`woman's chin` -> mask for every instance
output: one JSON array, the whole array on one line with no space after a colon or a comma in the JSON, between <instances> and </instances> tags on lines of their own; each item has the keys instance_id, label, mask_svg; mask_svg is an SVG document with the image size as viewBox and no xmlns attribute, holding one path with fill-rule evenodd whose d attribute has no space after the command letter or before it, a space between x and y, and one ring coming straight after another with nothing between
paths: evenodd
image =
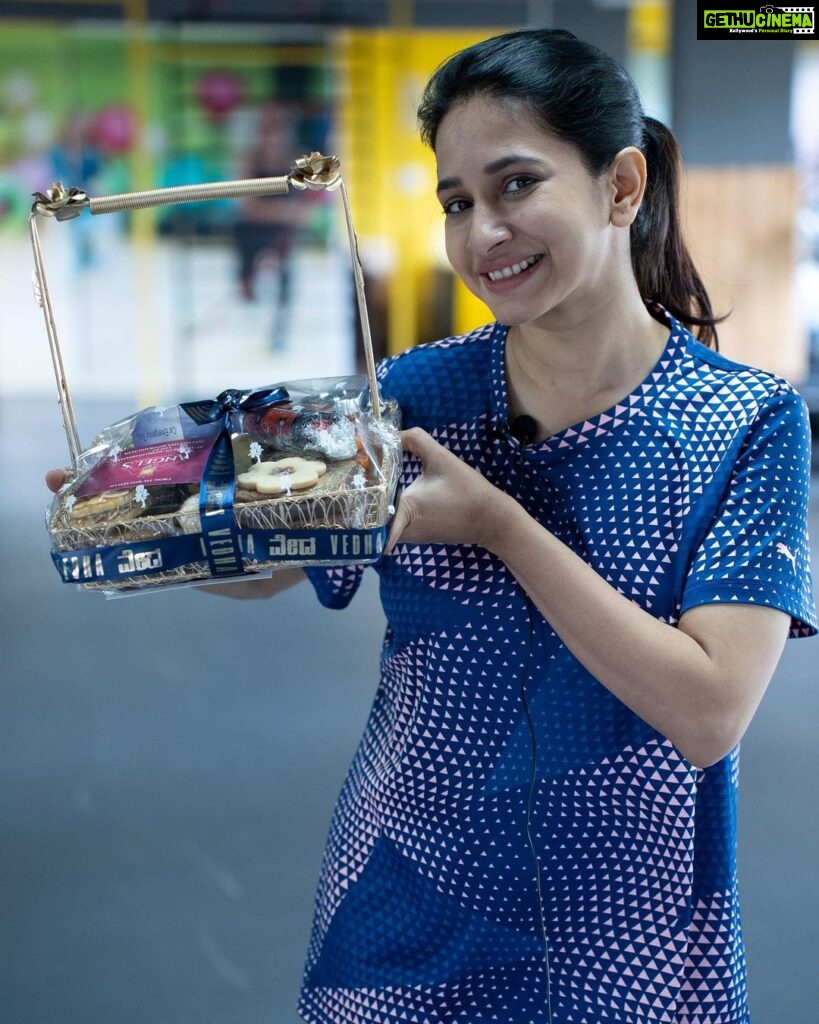
<instances>
[{"instance_id":1,"label":"woman's chin","mask_svg":"<svg viewBox=\"0 0 819 1024\"><path fill-rule=\"evenodd\" d=\"M537 320L549 311L545 303L539 303L536 307L532 305L498 301L490 302L485 296L481 298L491 311L495 320L508 326L519 326Z\"/></svg>"}]
</instances>

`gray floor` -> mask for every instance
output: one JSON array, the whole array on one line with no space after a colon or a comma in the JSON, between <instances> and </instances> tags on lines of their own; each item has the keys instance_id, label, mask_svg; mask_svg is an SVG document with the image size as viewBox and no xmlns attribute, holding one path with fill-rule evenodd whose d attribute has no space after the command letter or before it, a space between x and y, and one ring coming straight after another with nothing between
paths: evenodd
<instances>
[{"instance_id":1,"label":"gray floor","mask_svg":"<svg viewBox=\"0 0 819 1024\"><path fill-rule=\"evenodd\" d=\"M372 579L346 613L323 611L303 586L275 602L234 603L186 591L109 602L61 584L48 558L42 473L65 459L58 416L53 403L0 403L0 473L3 675L0 684L0 1024L296 1024L295 1004L325 830L337 791L357 742L372 697L383 619ZM740 859L754 1024L815 1024L819 1018L819 907L816 725L819 711L819 640L791 642L743 747ZM98 428L130 409L96 406L82 408L81 422ZM819 555L819 485L811 518Z\"/></svg>"}]
</instances>

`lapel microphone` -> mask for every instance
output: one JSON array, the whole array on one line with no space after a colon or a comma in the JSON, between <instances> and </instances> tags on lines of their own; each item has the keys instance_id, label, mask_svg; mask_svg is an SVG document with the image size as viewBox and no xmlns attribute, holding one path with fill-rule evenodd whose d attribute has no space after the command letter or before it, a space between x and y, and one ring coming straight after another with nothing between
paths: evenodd
<instances>
[{"instance_id":1,"label":"lapel microphone","mask_svg":"<svg viewBox=\"0 0 819 1024\"><path fill-rule=\"evenodd\" d=\"M537 433L537 425L534 418L526 414L521 414L509 422L509 433L524 446L531 444L535 440Z\"/></svg>"}]
</instances>

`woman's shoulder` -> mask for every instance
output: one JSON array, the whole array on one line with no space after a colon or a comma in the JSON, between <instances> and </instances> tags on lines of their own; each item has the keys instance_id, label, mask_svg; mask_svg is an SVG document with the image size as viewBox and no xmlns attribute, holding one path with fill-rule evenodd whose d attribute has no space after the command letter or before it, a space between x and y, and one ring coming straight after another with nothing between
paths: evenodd
<instances>
[{"instance_id":1,"label":"woman's shoulder","mask_svg":"<svg viewBox=\"0 0 819 1024\"><path fill-rule=\"evenodd\" d=\"M424 396L441 396L451 391L462 392L472 384L480 386L488 379L492 338L497 325L490 323L464 334L454 335L435 341L420 344L381 361L378 366L378 379L385 393L401 403Z\"/></svg>"},{"instance_id":2,"label":"woman's shoulder","mask_svg":"<svg viewBox=\"0 0 819 1024\"><path fill-rule=\"evenodd\" d=\"M687 354L696 363L709 368L715 373L724 375L728 378L735 377L758 380L766 388L776 390L788 389L790 386L785 378L770 370L745 362L709 347L696 339L693 335L688 335Z\"/></svg>"},{"instance_id":3,"label":"woman's shoulder","mask_svg":"<svg viewBox=\"0 0 819 1024\"><path fill-rule=\"evenodd\" d=\"M686 350L686 371L680 376L679 387L704 396L710 395L737 410L743 408L752 413L769 404L798 404L803 401L795 387L784 377L773 371L740 361L708 347L689 335Z\"/></svg>"}]
</instances>

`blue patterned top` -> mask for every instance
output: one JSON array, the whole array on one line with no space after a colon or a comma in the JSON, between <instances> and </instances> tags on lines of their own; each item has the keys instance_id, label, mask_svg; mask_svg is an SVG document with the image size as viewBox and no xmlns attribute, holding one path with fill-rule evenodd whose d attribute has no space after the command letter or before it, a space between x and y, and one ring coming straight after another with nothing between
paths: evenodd
<instances>
[{"instance_id":1,"label":"blue patterned top","mask_svg":"<svg viewBox=\"0 0 819 1024\"><path fill-rule=\"evenodd\" d=\"M387 620L381 678L365 733L338 801L325 853L299 1010L309 1024L539 1022L554 1024L743 1024L749 1019L735 870L737 751L707 770L697 770L663 737L596 681L568 651L498 558L475 546L401 544L377 565ZM405 426L419 425L514 498L619 591L671 626L691 607L714 602L759 603L790 613L792 637L816 633L806 529L811 441L804 402L784 380L738 364L706 348L670 317L666 350L648 378L619 405L525 448L509 434L504 355L507 328L498 324L403 353L380 366L382 387L401 404ZM347 567L308 572L324 605L343 608L355 594L363 569ZM406 456L402 486L416 478L420 464Z\"/></svg>"}]
</instances>

